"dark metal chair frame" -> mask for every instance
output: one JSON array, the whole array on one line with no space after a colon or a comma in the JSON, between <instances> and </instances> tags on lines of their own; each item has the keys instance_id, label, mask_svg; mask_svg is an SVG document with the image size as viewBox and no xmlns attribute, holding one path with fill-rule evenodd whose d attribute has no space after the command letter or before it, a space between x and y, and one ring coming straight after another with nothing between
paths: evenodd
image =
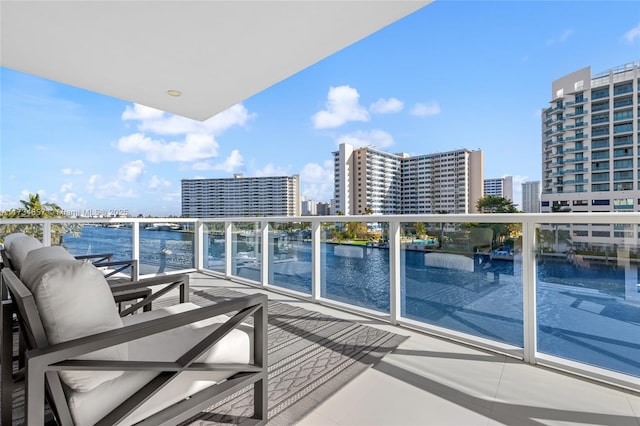
<instances>
[{"instance_id":1,"label":"dark metal chair frame","mask_svg":"<svg viewBox=\"0 0 640 426\"><path fill-rule=\"evenodd\" d=\"M254 396L254 415L242 424L264 424L267 419L267 296L259 294L233 299L197 309L148 321L54 345L48 344L33 296L10 268L4 268L1 276L12 298L1 302L2 360L12 359L13 338L12 325L15 312L27 344L25 382L25 422L30 425L41 425L44 421L45 397L48 402L58 423L65 426L73 424L58 371L67 370L155 371L159 373L126 401L114 409L97 424L102 425L116 424L177 377L179 373L187 371L236 371L234 375L222 382L207 388L143 420L140 425L172 425L188 419L195 414L246 387L253 386ZM71 359L81 355L224 314L234 315L174 362L79 360ZM253 364L208 364L193 362L201 355L249 317L253 317ZM0 380L2 413L0 419L3 424L12 424L12 362L3 362L0 366ZM182 284L188 289L188 275L154 277L139 285L148 286L151 279L157 284L166 284L167 279L174 280L172 289ZM134 286L138 283L131 283L124 286Z\"/></svg>"}]
</instances>

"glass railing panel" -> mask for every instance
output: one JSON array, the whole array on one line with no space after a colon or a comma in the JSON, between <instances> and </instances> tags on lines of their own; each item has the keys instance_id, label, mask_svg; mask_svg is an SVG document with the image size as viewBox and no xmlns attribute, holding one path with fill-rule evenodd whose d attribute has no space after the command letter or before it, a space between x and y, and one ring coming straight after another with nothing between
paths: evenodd
<instances>
[{"instance_id":1,"label":"glass railing panel","mask_svg":"<svg viewBox=\"0 0 640 426\"><path fill-rule=\"evenodd\" d=\"M258 282L261 282L261 236L260 231L261 227L259 222L236 222L232 224L231 274L237 276Z\"/></svg>"},{"instance_id":2,"label":"glass railing panel","mask_svg":"<svg viewBox=\"0 0 640 426\"><path fill-rule=\"evenodd\" d=\"M4 238L8 235L15 233L23 233L38 239L39 241L43 241L43 225L34 223L35 224L0 224L0 242L4 242ZM53 224L52 227L52 245L55 241L59 241L60 237L67 231L65 225Z\"/></svg>"},{"instance_id":3,"label":"glass railing panel","mask_svg":"<svg viewBox=\"0 0 640 426\"><path fill-rule=\"evenodd\" d=\"M592 231L590 236L584 225L541 224L537 237L537 327L538 351L560 357L640 377L640 310L639 263L638 225L626 224L589 226L597 231Z\"/></svg>"},{"instance_id":4,"label":"glass railing panel","mask_svg":"<svg viewBox=\"0 0 640 426\"><path fill-rule=\"evenodd\" d=\"M194 244L194 223L146 222L139 224L140 253L139 264L140 275L155 274L194 268L195 267Z\"/></svg>"},{"instance_id":5,"label":"glass railing panel","mask_svg":"<svg viewBox=\"0 0 640 426\"><path fill-rule=\"evenodd\" d=\"M401 223L401 312L403 317L520 347L524 346L522 292L523 284L521 246L522 248L521 225L514 223L474 224L442 223Z\"/></svg>"},{"instance_id":6,"label":"glass railing panel","mask_svg":"<svg viewBox=\"0 0 640 426\"><path fill-rule=\"evenodd\" d=\"M132 259L132 223L75 223L69 225L65 232L61 241L56 239L52 236L52 245L61 245L66 248L69 252L75 256L86 255L109 254L113 255L113 260L128 260ZM52 235L54 232L52 224Z\"/></svg>"},{"instance_id":7,"label":"glass railing panel","mask_svg":"<svg viewBox=\"0 0 640 426\"><path fill-rule=\"evenodd\" d=\"M327 222L321 224L321 251L320 256L321 296L330 299L385 313L389 312L389 294L390 287L388 241L388 223L344 222Z\"/></svg>"},{"instance_id":8,"label":"glass railing panel","mask_svg":"<svg viewBox=\"0 0 640 426\"><path fill-rule=\"evenodd\" d=\"M310 222L295 222L279 223L273 222L269 224L268 283L307 294L311 294L312 284L312 245L311 241L312 231L312 226Z\"/></svg>"},{"instance_id":9,"label":"glass railing panel","mask_svg":"<svg viewBox=\"0 0 640 426\"><path fill-rule=\"evenodd\" d=\"M211 223L205 222L204 225L203 237L204 241L203 247L204 255L204 268L218 272L225 273L225 224L222 222L215 222Z\"/></svg>"}]
</instances>

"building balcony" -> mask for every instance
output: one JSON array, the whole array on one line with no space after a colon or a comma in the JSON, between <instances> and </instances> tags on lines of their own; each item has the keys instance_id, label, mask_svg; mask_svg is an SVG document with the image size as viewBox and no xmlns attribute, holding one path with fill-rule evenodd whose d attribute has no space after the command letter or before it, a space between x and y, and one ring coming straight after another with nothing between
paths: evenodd
<instances>
[{"instance_id":1,"label":"building balcony","mask_svg":"<svg viewBox=\"0 0 640 426\"><path fill-rule=\"evenodd\" d=\"M580 169L566 169L564 170L564 174L573 174L577 173L579 174L584 173L588 173L589 169L587 168L582 168Z\"/></svg>"},{"instance_id":2,"label":"building balcony","mask_svg":"<svg viewBox=\"0 0 640 426\"><path fill-rule=\"evenodd\" d=\"M579 152L588 151L589 149L589 147L588 146L585 146L581 147L567 148L563 150L564 153Z\"/></svg>"},{"instance_id":3,"label":"building balcony","mask_svg":"<svg viewBox=\"0 0 640 426\"><path fill-rule=\"evenodd\" d=\"M564 184L585 184L589 182L588 179L585 179L581 180L564 180Z\"/></svg>"},{"instance_id":4,"label":"building balcony","mask_svg":"<svg viewBox=\"0 0 640 426\"><path fill-rule=\"evenodd\" d=\"M581 158L569 159L565 159L564 162L565 164L570 163L580 163L584 162L589 161L589 158L587 157L583 157Z\"/></svg>"},{"instance_id":5,"label":"building balcony","mask_svg":"<svg viewBox=\"0 0 640 426\"><path fill-rule=\"evenodd\" d=\"M58 225L69 227L62 240L72 254L85 254L90 247L97 251L105 233L117 233L120 246L113 249L117 258L137 258L141 276L189 272L192 292L220 286L247 293L266 292L271 299L408 336L398 349L334 393L297 424L370 425L423 424L426 407L437 407L428 422L436 424L528 424L531 418L553 421L575 417L588 424L631 424L639 415L631 409L640 403L639 386L640 329L633 319L640 303L637 281L637 254L640 244L611 238L611 251L593 248L590 255L577 257L567 236L569 224L640 224L640 213L580 215L565 213L554 215L456 215L317 217L190 219L127 219L3 220L2 224L24 229L30 224L46 246L58 241ZM351 222L378 223L388 239L387 246L371 247L337 239L331 233ZM491 230L493 224L509 224L515 230L512 247L492 247L487 231L475 232L464 224L482 223L478 229ZM432 242L404 240L405 230L416 222L423 222ZM179 223L179 231L149 231L150 222ZM588 273L600 273L598 280L589 279ZM522 383L527 383L527 392L522 394Z\"/></svg>"},{"instance_id":6,"label":"building balcony","mask_svg":"<svg viewBox=\"0 0 640 426\"><path fill-rule=\"evenodd\" d=\"M568 113L564 115L569 118L574 117L578 117L586 115L588 112L589 111L585 110L580 112Z\"/></svg>"},{"instance_id":7,"label":"building balcony","mask_svg":"<svg viewBox=\"0 0 640 426\"><path fill-rule=\"evenodd\" d=\"M569 136L564 138L565 141L581 140L586 138L589 136L586 134L577 134L574 136Z\"/></svg>"},{"instance_id":8,"label":"building balcony","mask_svg":"<svg viewBox=\"0 0 640 426\"><path fill-rule=\"evenodd\" d=\"M588 100L588 98L583 98L582 100L579 100L569 101L564 104L568 107L582 104L585 104Z\"/></svg>"}]
</instances>

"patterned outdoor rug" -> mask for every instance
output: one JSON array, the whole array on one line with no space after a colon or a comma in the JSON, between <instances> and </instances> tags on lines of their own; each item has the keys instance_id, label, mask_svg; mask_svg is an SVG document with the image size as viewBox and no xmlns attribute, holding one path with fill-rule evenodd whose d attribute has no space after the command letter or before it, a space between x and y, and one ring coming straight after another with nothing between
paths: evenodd
<instances>
[{"instance_id":1,"label":"patterned outdoor rug","mask_svg":"<svg viewBox=\"0 0 640 426\"><path fill-rule=\"evenodd\" d=\"M397 347L406 337L311 311L284 303L268 301L268 368L269 372L268 393L268 425L293 425L344 385ZM253 397L252 386L237 393L221 403L211 407L182 424L200 426L238 424L253 414ZM223 288L192 291L190 301L201 306L244 295L239 292ZM21 382L13 394L14 425L24 424L24 390ZM177 304L177 297L155 302L154 306Z\"/></svg>"},{"instance_id":2,"label":"patterned outdoor rug","mask_svg":"<svg viewBox=\"0 0 640 426\"><path fill-rule=\"evenodd\" d=\"M406 337L283 303L268 301L268 353L269 377L268 416L270 425L290 425L294 424L352 379L396 348ZM248 388L217 405L194 417L184 424L208 425L238 423L252 415L253 405L252 389ZM238 292L222 288L213 288L192 293L191 302L202 305L243 295Z\"/></svg>"}]
</instances>

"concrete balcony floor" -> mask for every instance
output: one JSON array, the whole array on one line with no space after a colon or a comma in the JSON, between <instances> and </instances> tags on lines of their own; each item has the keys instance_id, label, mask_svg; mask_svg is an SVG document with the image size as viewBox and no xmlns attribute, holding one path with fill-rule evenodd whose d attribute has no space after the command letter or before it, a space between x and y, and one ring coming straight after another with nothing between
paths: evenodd
<instances>
[{"instance_id":1,"label":"concrete balcony floor","mask_svg":"<svg viewBox=\"0 0 640 426\"><path fill-rule=\"evenodd\" d=\"M538 366L532 366L513 358L445 340L294 298L199 273L191 274L191 286L193 290L205 287L224 286L242 292L264 292L272 299L409 336L396 350L347 384L298 423L302 426L369 425L525 425L585 425L640 426L640 394L602 384Z\"/></svg>"}]
</instances>

